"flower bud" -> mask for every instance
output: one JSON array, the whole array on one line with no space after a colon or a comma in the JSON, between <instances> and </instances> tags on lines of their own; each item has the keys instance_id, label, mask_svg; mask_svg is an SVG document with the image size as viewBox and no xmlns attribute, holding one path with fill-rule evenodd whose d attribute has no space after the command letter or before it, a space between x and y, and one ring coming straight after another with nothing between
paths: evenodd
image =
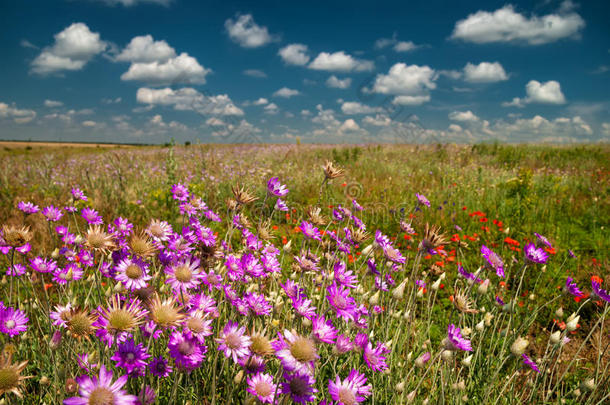
<instances>
[{"instance_id":1,"label":"flower bud","mask_svg":"<svg viewBox=\"0 0 610 405\"><path fill-rule=\"evenodd\" d=\"M292 240L290 240L283 246L283 250L286 252L290 252Z\"/></svg>"},{"instance_id":2,"label":"flower bud","mask_svg":"<svg viewBox=\"0 0 610 405\"><path fill-rule=\"evenodd\" d=\"M235 375L234 379L234 383L236 384L240 384L243 379L244 372L243 370L239 370L239 372Z\"/></svg>"},{"instance_id":3,"label":"flower bud","mask_svg":"<svg viewBox=\"0 0 610 405\"><path fill-rule=\"evenodd\" d=\"M473 355L471 354L462 360L462 365L466 367L470 367L472 361Z\"/></svg>"},{"instance_id":4,"label":"flower bud","mask_svg":"<svg viewBox=\"0 0 610 405\"><path fill-rule=\"evenodd\" d=\"M431 286L430 288L435 291L438 291L440 287L441 282L441 278L438 278Z\"/></svg>"},{"instance_id":5,"label":"flower bud","mask_svg":"<svg viewBox=\"0 0 610 405\"><path fill-rule=\"evenodd\" d=\"M573 314L567 319L566 326L566 330L569 332L576 330L578 326L578 324L580 317L581 316Z\"/></svg>"},{"instance_id":6,"label":"flower bud","mask_svg":"<svg viewBox=\"0 0 610 405\"><path fill-rule=\"evenodd\" d=\"M516 356L521 356L525 351L525 350L529 344L529 342L526 338L518 337L513 343L510 348L511 352Z\"/></svg>"},{"instance_id":7,"label":"flower bud","mask_svg":"<svg viewBox=\"0 0 610 405\"><path fill-rule=\"evenodd\" d=\"M49 346L52 350L56 350L61 345L62 337L61 331L58 330L53 333L53 335L49 344Z\"/></svg>"},{"instance_id":8,"label":"flower bud","mask_svg":"<svg viewBox=\"0 0 610 405\"><path fill-rule=\"evenodd\" d=\"M564 316L564 312L562 307L560 307L555 311L555 315L560 318L562 318Z\"/></svg>"},{"instance_id":9,"label":"flower bud","mask_svg":"<svg viewBox=\"0 0 610 405\"><path fill-rule=\"evenodd\" d=\"M407 403L410 403L414 401L416 395L416 391L414 390L407 395L406 400L407 398Z\"/></svg>"},{"instance_id":10,"label":"flower bud","mask_svg":"<svg viewBox=\"0 0 610 405\"><path fill-rule=\"evenodd\" d=\"M369 298L369 304L373 305L377 305L379 303L380 291L378 290L374 295Z\"/></svg>"},{"instance_id":11,"label":"flower bud","mask_svg":"<svg viewBox=\"0 0 610 405\"><path fill-rule=\"evenodd\" d=\"M595 380L592 378L587 378L589 379L585 379L581 384L581 388L587 391L593 391L596 387Z\"/></svg>"},{"instance_id":12,"label":"flower bud","mask_svg":"<svg viewBox=\"0 0 610 405\"><path fill-rule=\"evenodd\" d=\"M396 288L393 289L392 294L393 298L397 300L401 300L404 296L404 292L407 281L405 278Z\"/></svg>"},{"instance_id":13,"label":"flower bud","mask_svg":"<svg viewBox=\"0 0 610 405\"><path fill-rule=\"evenodd\" d=\"M448 362L452 360L453 358L453 352L449 350L443 350L441 353L441 357L443 360Z\"/></svg>"},{"instance_id":14,"label":"flower bud","mask_svg":"<svg viewBox=\"0 0 610 405\"><path fill-rule=\"evenodd\" d=\"M414 365L419 368L423 368L428 361L430 360L431 356L430 352L426 352L421 355L415 360Z\"/></svg>"},{"instance_id":15,"label":"flower bud","mask_svg":"<svg viewBox=\"0 0 610 405\"><path fill-rule=\"evenodd\" d=\"M489 278L480 283L477 289L477 292L482 295L486 294L488 290L490 282Z\"/></svg>"},{"instance_id":16,"label":"flower bud","mask_svg":"<svg viewBox=\"0 0 610 405\"><path fill-rule=\"evenodd\" d=\"M558 344L561 340L561 331L556 331L550 335L550 342L553 344Z\"/></svg>"},{"instance_id":17,"label":"flower bud","mask_svg":"<svg viewBox=\"0 0 610 405\"><path fill-rule=\"evenodd\" d=\"M373 244L369 245L362 250L362 255L367 256L370 254L373 248Z\"/></svg>"},{"instance_id":18,"label":"flower bud","mask_svg":"<svg viewBox=\"0 0 610 405\"><path fill-rule=\"evenodd\" d=\"M402 393L404 391L404 387L405 385L404 381L402 381L397 384L396 384L395 388L397 392Z\"/></svg>"},{"instance_id":19,"label":"flower bud","mask_svg":"<svg viewBox=\"0 0 610 405\"><path fill-rule=\"evenodd\" d=\"M475 329L479 332L484 331L485 321L483 320L481 321L475 325Z\"/></svg>"}]
</instances>

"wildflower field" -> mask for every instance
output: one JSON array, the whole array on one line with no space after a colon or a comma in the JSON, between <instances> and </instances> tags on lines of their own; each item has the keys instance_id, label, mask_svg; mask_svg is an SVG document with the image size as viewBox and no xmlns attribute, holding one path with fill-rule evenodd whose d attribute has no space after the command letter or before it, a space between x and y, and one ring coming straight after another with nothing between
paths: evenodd
<instances>
[{"instance_id":1,"label":"wildflower field","mask_svg":"<svg viewBox=\"0 0 610 405\"><path fill-rule=\"evenodd\" d=\"M90 148L6 147L0 153L0 290L0 401L5 404L335 404L605 404L610 403L610 148L606 145L556 147L485 144L470 146L434 145L398 145L345 147L292 145L123 147Z\"/></svg>"}]
</instances>

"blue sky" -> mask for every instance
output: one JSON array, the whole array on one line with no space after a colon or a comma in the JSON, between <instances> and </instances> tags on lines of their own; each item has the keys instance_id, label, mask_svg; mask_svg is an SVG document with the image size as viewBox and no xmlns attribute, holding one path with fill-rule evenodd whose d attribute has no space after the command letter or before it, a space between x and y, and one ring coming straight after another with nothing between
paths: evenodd
<instances>
[{"instance_id":1,"label":"blue sky","mask_svg":"<svg viewBox=\"0 0 610 405\"><path fill-rule=\"evenodd\" d=\"M295 142L297 137L303 142L475 142L495 140L511 142L593 142L610 141L610 5L607 1L461 2L431 0L410 2L323 1L295 2L261 1L257 2L166 0L33 0L1 2L0 9L0 46L4 57L0 69L0 139L159 143L174 138L180 142Z\"/></svg>"}]
</instances>

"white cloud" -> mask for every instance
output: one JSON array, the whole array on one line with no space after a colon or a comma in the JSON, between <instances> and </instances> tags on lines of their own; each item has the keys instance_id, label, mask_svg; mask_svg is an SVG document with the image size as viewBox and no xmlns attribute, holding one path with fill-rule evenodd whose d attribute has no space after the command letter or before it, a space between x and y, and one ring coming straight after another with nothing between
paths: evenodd
<instances>
[{"instance_id":1,"label":"white cloud","mask_svg":"<svg viewBox=\"0 0 610 405\"><path fill-rule=\"evenodd\" d=\"M306 116L310 116L311 114L312 113L308 110L306 109L302 109L304 110L301 110L300 114L304 117Z\"/></svg>"},{"instance_id":2,"label":"white cloud","mask_svg":"<svg viewBox=\"0 0 610 405\"><path fill-rule=\"evenodd\" d=\"M362 121L362 123L380 127L386 127L390 125L391 125L392 121L387 115L379 114L378 113L375 117L369 116L364 117Z\"/></svg>"},{"instance_id":3,"label":"white cloud","mask_svg":"<svg viewBox=\"0 0 610 405\"><path fill-rule=\"evenodd\" d=\"M265 98L259 98L259 99L253 102L252 104L255 105L259 105L257 106L268 104L268 100Z\"/></svg>"},{"instance_id":4,"label":"white cloud","mask_svg":"<svg viewBox=\"0 0 610 405\"><path fill-rule=\"evenodd\" d=\"M35 118L37 114L34 110L26 109L21 109L17 108L14 104L9 105L0 101L0 118L5 118L12 119L15 123L22 124L27 123L31 121Z\"/></svg>"},{"instance_id":5,"label":"white cloud","mask_svg":"<svg viewBox=\"0 0 610 405\"><path fill-rule=\"evenodd\" d=\"M540 17L534 15L529 18L515 11L513 5L507 5L493 12L479 11L456 23L451 38L480 44L498 42L508 42L525 43L531 45L538 45L553 42L563 38L576 37L585 25L584 21L578 14L569 10L562 10L557 14L550 14Z\"/></svg>"},{"instance_id":6,"label":"white cloud","mask_svg":"<svg viewBox=\"0 0 610 405\"><path fill-rule=\"evenodd\" d=\"M151 35L134 37L115 59L121 61L139 63L164 62L176 56L176 51L163 40L155 41Z\"/></svg>"},{"instance_id":7,"label":"white cloud","mask_svg":"<svg viewBox=\"0 0 610 405\"><path fill-rule=\"evenodd\" d=\"M204 122L209 126L224 126L225 124L225 122L215 117L211 117Z\"/></svg>"},{"instance_id":8,"label":"white cloud","mask_svg":"<svg viewBox=\"0 0 610 405\"><path fill-rule=\"evenodd\" d=\"M503 140L520 141L563 142L568 142L590 140L593 133L592 127L579 116L569 117L559 117L553 120L549 120L539 115L529 119L525 118L517 119L510 123L501 120L492 127L496 133L500 134Z\"/></svg>"},{"instance_id":9,"label":"white cloud","mask_svg":"<svg viewBox=\"0 0 610 405\"><path fill-rule=\"evenodd\" d=\"M298 90L292 89L285 87L284 87L273 93L274 98L275 97L279 97L288 98L301 94Z\"/></svg>"},{"instance_id":10,"label":"white cloud","mask_svg":"<svg viewBox=\"0 0 610 405\"><path fill-rule=\"evenodd\" d=\"M356 131L360 130L360 128L358 124L352 119L348 119L344 121L344 123L340 126L339 131L340 132Z\"/></svg>"},{"instance_id":11,"label":"white cloud","mask_svg":"<svg viewBox=\"0 0 610 405\"><path fill-rule=\"evenodd\" d=\"M183 53L178 56L161 63L156 61L148 63L132 63L128 71L121 75L121 79L125 81L133 80L142 81L151 84L158 85L184 83L191 84L191 83L204 84L206 75L212 71L202 66L201 66L195 58L190 56L186 53Z\"/></svg>"},{"instance_id":12,"label":"white cloud","mask_svg":"<svg viewBox=\"0 0 610 405\"><path fill-rule=\"evenodd\" d=\"M206 115L236 115L240 116L244 114L242 110L236 106L227 95L207 96L192 88L183 88L175 90L170 88L156 89L152 89L144 87L138 89L136 96L138 102L144 104L153 105L172 106L177 110L181 110L194 111Z\"/></svg>"},{"instance_id":13,"label":"white cloud","mask_svg":"<svg viewBox=\"0 0 610 405\"><path fill-rule=\"evenodd\" d=\"M448 116L450 120L464 122L474 122L479 120L479 116L478 118L472 111L468 110L468 111L461 112L457 111L451 112Z\"/></svg>"},{"instance_id":14,"label":"white cloud","mask_svg":"<svg viewBox=\"0 0 610 405\"><path fill-rule=\"evenodd\" d=\"M526 98L515 98L511 101L502 103L502 106L508 107L512 106L519 107L524 107L525 104L533 103L544 104L553 104L558 105L566 103L566 99L561 90L559 82L553 80L543 83L539 82L535 80L531 80L526 86Z\"/></svg>"},{"instance_id":15,"label":"white cloud","mask_svg":"<svg viewBox=\"0 0 610 405\"><path fill-rule=\"evenodd\" d=\"M94 121L90 120L87 120L82 122L82 126L89 127L94 127L98 124Z\"/></svg>"},{"instance_id":16,"label":"white cloud","mask_svg":"<svg viewBox=\"0 0 610 405\"><path fill-rule=\"evenodd\" d=\"M31 72L43 75L58 72L65 70L80 70L96 55L104 51L107 47L107 43L101 40L99 33L91 32L88 26L83 23L74 23L54 36L55 41L53 45L49 47L45 47L42 51L31 63Z\"/></svg>"},{"instance_id":17,"label":"white cloud","mask_svg":"<svg viewBox=\"0 0 610 405\"><path fill-rule=\"evenodd\" d=\"M411 41L400 41L395 44L393 48L395 52L407 52L415 50L420 47Z\"/></svg>"},{"instance_id":18,"label":"white cloud","mask_svg":"<svg viewBox=\"0 0 610 405\"><path fill-rule=\"evenodd\" d=\"M460 132L462 131L462 127L460 125L454 124L450 124L448 128L449 131L454 132Z\"/></svg>"},{"instance_id":19,"label":"white cloud","mask_svg":"<svg viewBox=\"0 0 610 405\"><path fill-rule=\"evenodd\" d=\"M243 74L251 77L260 78L267 78L267 74L264 72L260 70L256 69L247 69L243 71Z\"/></svg>"},{"instance_id":20,"label":"white cloud","mask_svg":"<svg viewBox=\"0 0 610 405\"><path fill-rule=\"evenodd\" d=\"M117 97L113 99L111 98L102 98L101 101L104 104L108 104L106 105L113 104L117 104L122 102L122 97Z\"/></svg>"},{"instance_id":21,"label":"white cloud","mask_svg":"<svg viewBox=\"0 0 610 405\"><path fill-rule=\"evenodd\" d=\"M427 66L409 65L402 63L397 63L390 68L388 74L377 74L372 90L374 92L384 94L390 94L402 96L411 96L401 98L396 100L396 104L408 104L416 102L421 103L429 100L428 91L436 88L436 75L434 70Z\"/></svg>"},{"instance_id":22,"label":"white cloud","mask_svg":"<svg viewBox=\"0 0 610 405\"><path fill-rule=\"evenodd\" d=\"M488 83L508 80L508 76L502 66L499 62L482 62L477 65L468 62L464 68L464 79L469 82L474 83Z\"/></svg>"},{"instance_id":23,"label":"white cloud","mask_svg":"<svg viewBox=\"0 0 610 405\"><path fill-rule=\"evenodd\" d=\"M332 75L327 79L326 83L327 87L343 89L346 89L350 87L352 81L351 78L339 79L334 75Z\"/></svg>"},{"instance_id":24,"label":"white cloud","mask_svg":"<svg viewBox=\"0 0 610 405\"><path fill-rule=\"evenodd\" d=\"M610 137L610 123L605 123L605 122L601 124L602 134L603 135L607 137Z\"/></svg>"},{"instance_id":25,"label":"white cloud","mask_svg":"<svg viewBox=\"0 0 610 405\"><path fill-rule=\"evenodd\" d=\"M263 109L266 114L274 115L278 113L279 111L279 107L274 103L270 103L263 108Z\"/></svg>"},{"instance_id":26,"label":"white cloud","mask_svg":"<svg viewBox=\"0 0 610 405\"><path fill-rule=\"evenodd\" d=\"M286 64L303 66L309 62L310 58L308 54L308 47L303 44L291 44L279 49L278 53Z\"/></svg>"},{"instance_id":27,"label":"white cloud","mask_svg":"<svg viewBox=\"0 0 610 405\"><path fill-rule=\"evenodd\" d=\"M50 100L48 99L44 101L44 106L50 108L60 107L64 105L64 103L60 101Z\"/></svg>"},{"instance_id":28,"label":"white cloud","mask_svg":"<svg viewBox=\"0 0 610 405\"><path fill-rule=\"evenodd\" d=\"M244 15L239 15L237 20L227 19L225 23L225 27L231 39L236 43L245 48L255 48L263 46L275 40L269 33L266 27L257 25L254 21L253 17L249 14Z\"/></svg>"},{"instance_id":29,"label":"white cloud","mask_svg":"<svg viewBox=\"0 0 610 405\"><path fill-rule=\"evenodd\" d=\"M370 114L384 111L382 110L384 109L379 107L375 108L362 104L358 102L343 102L341 108L342 112L349 115L362 114Z\"/></svg>"},{"instance_id":30,"label":"white cloud","mask_svg":"<svg viewBox=\"0 0 610 405\"><path fill-rule=\"evenodd\" d=\"M422 95L416 96L400 95L402 96L397 96L393 99L392 103L396 105L410 105L415 106L423 104L430 101L430 95Z\"/></svg>"},{"instance_id":31,"label":"white cloud","mask_svg":"<svg viewBox=\"0 0 610 405\"><path fill-rule=\"evenodd\" d=\"M357 59L348 54L343 51L332 53L322 52L309 64L309 68L314 70L337 71L347 72L354 71L370 71L374 69L374 63L371 61Z\"/></svg>"}]
</instances>

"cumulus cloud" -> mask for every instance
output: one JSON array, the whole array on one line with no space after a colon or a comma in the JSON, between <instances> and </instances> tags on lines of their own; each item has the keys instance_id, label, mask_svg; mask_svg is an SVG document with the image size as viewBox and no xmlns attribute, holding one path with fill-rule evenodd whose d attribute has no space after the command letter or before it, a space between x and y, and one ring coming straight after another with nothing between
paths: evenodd
<instances>
[{"instance_id":1,"label":"cumulus cloud","mask_svg":"<svg viewBox=\"0 0 610 405\"><path fill-rule=\"evenodd\" d=\"M511 42L532 45L539 45L554 42L564 38L577 37L585 25L584 20L570 8L559 10L558 14L550 14L539 17L535 15L528 17L515 11L513 5L507 5L493 12L479 11L456 23L451 38L479 44L498 42L507 43Z\"/></svg>"},{"instance_id":2,"label":"cumulus cloud","mask_svg":"<svg viewBox=\"0 0 610 405\"><path fill-rule=\"evenodd\" d=\"M12 119L14 123L21 124L28 123L34 119L37 115L35 111L30 109L20 109L15 106L15 104L10 105L2 102L0 102L0 118L5 118Z\"/></svg>"},{"instance_id":3,"label":"cumulus cloud","mask_svg":"<svg viewBox=\"0 0 610 405\"><path fill-rule=\"evenodd\" d=\"M155 41L151 35L133 37L129 44L116 56L115 60L119 61L139 63L164 62L176 56L175 50L164 40Z\"/></svg>"},{"instance_id":4,"label":"cumulus cloud","mask_svg":"<svg viewBox=\"0 0 610 405\"><path fill-rule=\"evenodd\" d=\"M159 105L164 106L172 106L177 110L194 111L206 115L235 115L240 116L244 114L242 110L236 106L227 95L207 96L192 88L183 88L175 90L170 88L154 89L144 87L137 90L136 99L139 103L151 106Z\"/></svg>"},{"instance_id":5,"label":"cumulus cloud","mask_svg":"<svg viewBox=\"0 0 610 405\"><path fill-rule=\"evenodd\" d=\"M54 44L49 47L45 47L42 51L31 63L31 72L37 74L43 75L60 72L66 70L73 71L82 69L93 57L102 52L108 47L107 43L101 40L99 33L91 32L88 26L83 23L74 23L54 36Z\"/></svg>"},{"instance_id":6,"label":"cumulus cloud","mask_svg":"<svg viewBox=\"0 0 610 405\"><path fill-rule=\"evenodd\" d=\"M275 97L289 98L300 94L299 90L291 89L286 87L282 87L282 88L274 92L273 95Z\"/></svg>"},{"instance_id":7,"label":"cumulus cloud","mask_svg":"<svg viewBox=\"0 0 610 405\"><path fill-rule=\"evenodd\" d=\"M343 102L341 108L342 112L349 115L362 114L370 114L384 111L383 108L377 107L371 107L358 102Z\"/></svg>"},{"instance_id":8,"label":"cumulus cloud","mask_svg":"<svg viewBox=\"0 0 610 405\"><path fill-rule=\"evenodd\" d=\"M257 25L254 20L251 14L246 14L244 15L238 15L236 20L231 19L227 19L225 23L225 27L230 38L236 43L245 48L255 48L263 46L275 40L273 36L269 34L267 27Z\"/></svg>"},{"instance_id":9,"label":"cumulus cloud","mask_svg":"<svg viewBox=\"0 0 610 405\"><path fill-rule=\"evenodd\" d=\"M60 101L52 100L47 99L47 100L44 101L44 106L49 108L53 108L60 107L64 105L64 103Z\"/></svg>"},{"instance_id":10,"label":"cumulus cloud","mask_svg":"<svg viewBox=\"0 0 610 405\"><path fill-rule=\"evenodd\" d=\"M482 62L477 65L471 63L467 63L463 70L465 80L472 83L488 83L508 80L508 76L502 66L499 62Z\"/></svg>"},{"instance_id":11,"label":"cumulus cloud","mask_svg":"<svg viewBox=\"0 0 610 405\"><path fill-rule=\"evenodd\" d=\"M301 66L305 65L309 62L310 58L308 54L308 47L303 44L291 44L279 49L278 53L286 64L293 65L297 65Z\"/></svg>"},{"instance_id":12,"label":"cumulus cloud","mask_svg":"<svg viewBox=\"0 0 610 405\"><path fill-rule=\"evenodd\" d=\"M558 105L567 103L561 89L559 82L553 80L543 83L539 82L535 80L531 80L526 86L526 98L515 98L511 101L502 103L502 106L508 107L512 106L519 107L523 107L527 104L531 103L546 104L553 104Z\"/></svg>"},{"instance_id":13,"label":"cumulus cloud","mask_svg":"<svg viewBox=\"0 0 610 405\"><path fill-rule=\"evenodd\" d=\"M463 112L457 111L451 112L448 116L450 120L464 122L471 122L478 121L479 119L472 111L468 110Z\"/></svg>"},{"instance_id":14,"label":"cumulus cloud","mask_svg":"<svg viewBox=\"0 0 610 405\"><path fill-rule=\"evenodd\" d=\"M224 126L225 124L225 122L215 117L210 117L205 121L206 125L211 126Z\"/></svg>"},{"instance_id":15,"label":"cumulus cloud","mask_svg":"<svg viewBox=\"0 0 610 405\"><path fill-rule=\"evenodd\" d=\"M98 124L94 121L90 120L86 120L81 123L83 127L96 127L97 125Z\"/></svg>"},{"instance_id":16,"label":"cumulus cloud","mask_svg":"<svg viewBox=\"0 0 610 405\"><path fill-rule=\"evenodd\" d=\"M512 122L499 121L493 126L494 130L503 140L514 141L534 141L559 143L564 142L584 141L591 140L593 133L592 127L579 116L567 117L560 117L550 120L539 115L537 115L532 118L521 118L517 119Z\"/></svg>"},{"instance_id":17,"label":"cumulus cloud","mask_svg":"<svg viewBox=\"0 0 610 405\"><path fill-rule=\"evenodd\" d=\"M254 105L258 105L257 106L268 104L268 100L265 98L260 98L251 103Z\"/></svg>"},{"instance_id":18,"label":"cumulus cloud","mask_svg":"<svg viewBox=\"0 0 610 405\"><path fill-rule=\"evenodd\" d=\"M279 111L279 107L274 103L268 103L263 109L266 114L274 115L278 113Z\"/></svg>"},{"instance_id":19,"label":"cumulus cloud","mask_svg":"<svg viewBox=\"0 0 610 405\"><path fill-rule=\"evenodd\" d=\"M367 116L363 118L362 123L374 126L381 127L386 127L390 125L391 125L392 121L387 115L379 114L375 115L377 116Z\"/></svg>"},{"instance_id":20,"label":"cumulus cloud","mask_svg":"<svg viewBox=\"0 0 610 405\"><path fill-rule=\"evenodd\" d=\"M420 47L411 41L399 41L393 47L394 51L399 52L407 52L415 50Z\"/></svg>"},{"instance_id":21,"label":"cumulus cloud","mask_svg":"<svg viewBox=\"0 0 610 405\"><path fill-rule=\"evenodd\" d=\"M395 33L392 38L381 38L376 41L374 47L376 49L384 49L391 45L395 52L407 52L415 50L422 47L421 45L418 45L411 41L398 41L396 33Z\"/></svg>"},{"instance_id":22,"label":"cumulus cloud","mask_svg":"<svg viewBox=\"0 0 610 405\"><path fill-rule=\"evenodd\" d=\"M333 75L327 79L326 83L327 87L333 88L346 89L350 87L352 80L351 78L339 79L337 76Z\"/></svg>"},{"instance_id":23,"label":"cumulus cloud","mask_svg":"<svg viewBox=\"0 0 610 405\"><path fill-rule=\"evenodd\" d=\"M352 119L348 119L343 122L343 123L339 128L339 132L343 132L356 131L360 130L360 128L358 124Z\"/></svg>"},{"instance_id":24,"label":"cumulus cloud","mask_svg":"<svg viewBox=\"0 0 610 405\"><path fill-rule=\"evenodd\" d=\"M409 65L402 63L397 63L390 68L388 74L377 74L371 91L376 93L396 95L393 104L408 105L420 105L430 100L429 90L435 89L437 76L434 70L427 66Z\"/></svg>"},{"instance_id":25,"label":"cumulus cloud","mask_svg":"<svg viewBox=\"0 0 610 405\"><path fill-rule=\"evenodd\" d=\"M374 64L372 61L356 59L343 51L339 51L334 53L322 52L308 65L309 68L314 70L335 71L347 72L356 71L356 72L363 71L370 71L374 69Z\"/></svg>"},{"instance_id":26,"label":"cumulus cloud","mask_svg":"<svg viewBox=\"0 0 610 405\"><path fill-rule=\"evenodd\" d=\"M267 74L264 72L260 70L256 69L247 69L243 71L243 74L251 77L260 78L267 78Z\"/></svg>"},{"instance_id":27,"label":"cumulus cloud","mask_svg":"<svg viewBox=\"0 0 610 405\"><path fill-rule=\"evenodd\" d=\"M154 85L162 85L182 83L192 84L190 83L204 84L206 81L206 76L211 70L201 66L197 60L186 53L183 53L178 56L163 62L156 61L148 63L132 63L128 71L121 75L121 80L126 81L134 80L145 82Z\"/></svg>"}]
</instances>

